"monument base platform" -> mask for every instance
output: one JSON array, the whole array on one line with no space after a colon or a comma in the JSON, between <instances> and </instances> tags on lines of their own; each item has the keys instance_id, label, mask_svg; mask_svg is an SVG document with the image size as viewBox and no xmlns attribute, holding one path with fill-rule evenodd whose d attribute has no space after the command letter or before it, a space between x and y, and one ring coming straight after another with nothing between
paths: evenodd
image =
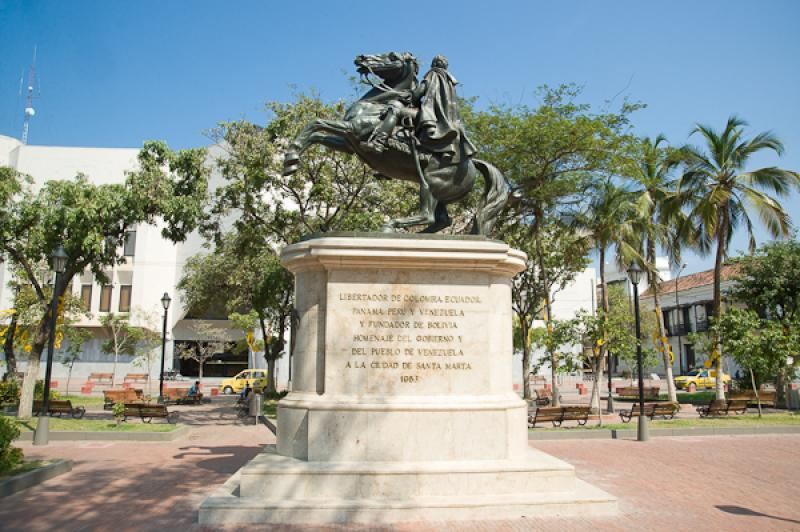
<instances>
[{"instance_id":1,"label":"monument base platform","mask_svg":"<svg viewBox=\"0 0 800 532\"><path fill-rule=\"evenodd\" d=\"M199 519L201 524L222 524L229 523L256 524L391 523L421 521L505 519L525 517L559 517L615 515L618 503L613 496L576 478L572 465L530 448L522 460L454 461L409 463L385 462L309 462L277 454L274 446L267 446L264 452L247 464L201 505Z\"/></svg>"}]
</instances>

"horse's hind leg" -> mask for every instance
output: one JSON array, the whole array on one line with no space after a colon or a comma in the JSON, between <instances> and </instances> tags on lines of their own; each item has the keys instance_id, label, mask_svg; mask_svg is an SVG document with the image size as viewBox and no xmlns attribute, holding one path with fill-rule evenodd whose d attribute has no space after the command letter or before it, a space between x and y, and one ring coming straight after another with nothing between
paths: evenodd
<instances>
[{"instance_id":1,"label":"horse's hind leg","mask_svg":"<svg viewBox=\"0 0 800 532\"><path fill-rule=\"evenodd\" d=\"M424 224L433 224L436 220L434 211L438 211L438 202L433 196L428 188L420 187L420 214L409 217L391 220L382 227L383 232L394 232L395 229Z\"/></svg>"},{"instance_id":2,"label":"horse's hind leg","mask_svg":"<svg viewBox=\"0 0 800 532\"><path fill-rule=\"evenodd\" d=\"M435 233L452 225L452 221L447 210L447 205L444 203L438 203L436 206L434 216L434 222L430 225L421 231L421 233Z\"/></svg>"}]
</instances>

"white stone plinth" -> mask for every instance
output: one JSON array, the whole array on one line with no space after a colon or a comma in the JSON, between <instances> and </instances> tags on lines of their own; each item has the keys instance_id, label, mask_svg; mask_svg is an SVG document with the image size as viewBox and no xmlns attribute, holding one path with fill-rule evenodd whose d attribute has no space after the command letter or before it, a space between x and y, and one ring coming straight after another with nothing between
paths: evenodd
<instances>
[{"instance_id":1,"label":"white stone plinth","mask_svg":"<svg viewBox=\"0 0 800 532\"><path fill-rule=\"evenodd\" d=\"M284 248L281 261L295 275L298 316L291 393L278 404L278 442L248 464L200 507L200 523L261 523L389 522L423 520L501 518L538 515L607 514L616 510L615 498L576 479L573 466L527 447L526 404L512 390L512 357L511 278L524 267L525 255L503 243L476 237L410 237L356 234L314 238Z\"/></svg>"}]
</instances>

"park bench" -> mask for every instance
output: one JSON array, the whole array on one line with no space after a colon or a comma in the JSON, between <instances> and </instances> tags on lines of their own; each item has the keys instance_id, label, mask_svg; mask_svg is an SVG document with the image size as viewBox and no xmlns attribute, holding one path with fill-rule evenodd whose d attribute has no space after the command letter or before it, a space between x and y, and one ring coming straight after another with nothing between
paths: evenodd
<instances>
[{"instance_id":1,"label":"park bench","mask_svg":"<svg viewBox=\"0 0 800 532\"><path fill-rule=\"evenodd\" d=\"M176 422L175 413L169 412L166 406L162 404L132 403L125 403L123 417L123 421L127 421L127 417L139 417L145 423L150 423L153 418L162 418L171 424Z\"/></svg>"},{"instance_id":2,"label":"park bench","mask_svg":"<svg viewBox=\"0 0 800 532\"><path fill-rule=\"evenodd\" d=\"M751 388L750 390L730 391L728 398L736 400L746 400L750 404L757 404L756 394ZM774 407L776 399L776 391L772 390L759 390L758 395L762 406L772 406Z\"/></svg>"},{"instance_id":3,"label":"park bench","mask_svg":"<svg viewBox=\"0 0 800 532\"><path fill-rule=\"evenodd\" d=\"M679 410L679 404L670 402L653 402L644 404L644 415L651 419L658 417L665 419L673 419L675 415ZM619 414L623 423L627 423L634 417L639 417L642 411L639 404L633 406L628 410L621 410Z\"/></svg>"},{"instance_id":4,"label":"park bench","mask_svg":"<svg viewBox=\"0 0 800 532\"><path fill-rule=\"evenodd\" d=\"M552 403L552 390L543 388L534 390L536 394L535 402L537 406L546 406Z\"/></svg>"},{"instance_id":5,"label":"park bench","mask_svg":"<svg viewBox=\"0 0 800 532\"><path fill-rule=\"evenodd\" d=\"M91 393L93 386L111 386L113 382L113 373L91 373L88 377L86 382L82 385L81 389L81 393Z\"/></svg>"},{"instance_id":6,"label":"park bench","mask_svg":"<svg viewBox=\"0 0 800 532\"><path fill-rule=\"evenodd\" d=\"M701 406L696 409L701 418L706 417L726 416L732 412L738 415L746 413L748 401L745 399L729 399L725 400L713 400L710 404Z\"/></svg>"},{"instance_id":7,"label":"park bench","mask_svg":"<svg viewBox=\"0 0 800 532\"><path fill-rule=\"evenodd\" d=\"M202 402L203 394L199 393L195 395L189 395L189 388L164 388L163 400L165 404L199 404Z\"/></svg>"},{"instance_id":8,"label":"park bench","mask_svg":"<svg viewBox=\"0 0 800 532\"><path fill-rule=\"evenodd\" d=\"M112 408L115 403L126 403L145 402L143 390L139 389L130 389L116 390L103 390L104 398L104 409L108 410Z\"/></svg>"},{"instance_id":9,"label":"park bench","mask_svg":"<svg viewBox=\"0 0 800 532\"><path fill-rule=\"evenodd\" d=\"M54 400L50 399L48 406L48 412L50 416L54 416L61 417L62 414L67 414L75 419L79 419L83 417L85 413L85 408L81 406L75 407L74 408L70 400ZM39 400L35 401L34 400L33 411L36 415L40 414L43 406L43 401Z\"/></svg>"},{"instance_id":10,"label":"park bench","mask_svg":"<svg viewBox=\"0 0 800 532\"><path fill-rule=\"evenodd\" d=\"M701 418L706 417L724 416L728 414L728 400L714 400L707 405L702 405L696 409Z\"/></svg>"},{"instance_id":11,"label":"park bench","mask_svg":"<svg viewBox=\"0 0 800 532\"><path fill-rule=\"evenodd\" d=\"M555 428L562 425L563 421L572 420L577 421L579 425L584 426L588 421L588 417L591 411L590 406L561 406L559 407L541 407L535 410L534 415L529 415L528 422L530 428L535 427L536 423L550 421Z\"/></svg>"},{"instance_id":12,"label":"park bench","mask_svg":"<svg viewBox=\"0 0 800 532\"><path fill-rule=\"evenodd\" d=\"M149 381L149 375L145 374L134 373L130 373L125 375L122 386L126 389L131 387L133 383L134 384L147 384Z\"/></svg>"},{"instance_id":13,"label":"park bench","mask_svg":"<svg viewBox=\"0 0 800 532\"><path fill-rule=\"evenodd\" d=\"M620 398L639 398L639 390L638 386L631 386L629 387L617 387L615 391ZM655 386L649 387L643 387L644 399L658 399L660 387Z\"/></svg>"}]
</instances>

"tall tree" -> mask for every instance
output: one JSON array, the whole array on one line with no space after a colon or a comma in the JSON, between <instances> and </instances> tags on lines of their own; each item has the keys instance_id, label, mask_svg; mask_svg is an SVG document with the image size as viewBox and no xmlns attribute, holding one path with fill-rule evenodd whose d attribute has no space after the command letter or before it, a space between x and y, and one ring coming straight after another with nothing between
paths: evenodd
<instances>
[{"instance_id":1,"label":"tall tree","mask_svg":"<svg viewBox=\"0 0 800 532\"><path fill-rule=\"evenodd\" d=\"M534 320L542 313L545 300L548 296L551 301L582 271L588 266L587 247L589 241L562 224L552 224L544 234L543 241L546 252L542 258L549 276L545 277L541 274L543 270L536 258L535 244L529 237L528 229L522 225L509 225L502 234L504 238L510 245L527 253L526 268L512 280L512 309L515 315L518 332L515 336L522 353L523 394L526 400L531 398L530 381ZM558 343L551 342L543 345L551 356L551 367L554 376L558 371L558 361L556 356L556 367L552 367L553 354ZM550 323L551 330L554 325Z\"/></svg>"},{"instance_id":2,"label":"tall tree","mask_svg":"<svg viewBox=\"0 0 800 532\"><path fill-rule=\"evenodd\" d=\"M760 246L755 253L738 257L733 261L737 266L734 278L735 283L729 290L729 297L753 310L760 316L768 318L770 326L775 326L790 336L800 323L800 277L797 273L800 269L800 243L796 240L773 242ZM788 341L782 344L790 347L794 350L783 354L787 358L777 372L776 386L779 403L785 399L785 383L793 369L800 367L800 344ZM792 366L787 366L790 360Z\"/></svg>"},{"instance_id":3,"label":"tall tree","mask_svg":"<svg viewBox=\"0 0 800 532\"><path fill-rule=\"evenodd\" d=\"M633 192L635 205L638 212L637 231L630 233L636 237L635 246L643 251L644 265L648 280L649 289L653 295L655 319L657 329L653 337L654 343L662 355L662 361L665 369L669 400L677 403L677 394L673 376L671 350L664 324L660 295L660 279L656 262L657 248L665 249L672 265L680 264L681 251L684 243L693 241L689 224L683 223L681 210L675 207L675 191L677 180L671 174L679 165L681 161L678 151L666 148L666 139L662 134L653 139L645 138L638 144L634 163L630 167L630 177L636 187Z\"/></svg>"},{"instance_id":4,"label":"tall tree","mask_svg":"<svg viewBox=\"0 0 800 532\"><path fill-rule=\"evenodd\" d=\"M204 365L217 354L223 353L235 343L220 338L224 335L224 331L215 325L203 321L192 324L191 327L199 338L204 338L189 344L181 344L177 346L176 352L179 358L184 359L192 360L196 362L199 370L198 379L202 385L204 370Z\"/></svg>"},{"instance_id":5,"label":"tall tree","mask_svg":"<svg viewBox=\"0 0 800 532\"><path fill-rule=\"evenodd\" d=\"M488 111L471 113L464 116L481 156L504 171L517 188L516 195L519 199L513 212L518 218L525 221L532 244L531 252L545 286L550 284L551 273L546 264L547 250L543 242L545 234L552 223L563 222L565 208L570 208L581 201L585 190L595 174L612 172L619 163L620 153L628 143L629 114L640 106L624 103L618 112L593 113L588 105L575 102L581 91L574 86L566 85L556 88L545 87L540 90L541 104L535 109L525 106L505 107L493 106ZM544 312L548 331L553 330L552 294L545 292L544 297ZM559 397L555 373L558 367L557 351L550 352L555 401Z\"/></svg>"},{"instance_id":6,"label":"tall tree","mask_svg":"<svg viewBox=\"0 0 800 532\"><path fill-rule=\"evenodd\" d=\"M598 331L605 335L608 329L609 303L605 268L606 262L606 255L610 248L615 248L615 256L617 264L625 264L638 255L637 249L629 243L634 232L634 211L631 193L623 187L616 185L612 178L606 177L593 184L590 189L585 207L575 215L574 225L589 237L599 260L601 295L599 314L603 322L598 326L587 326L587 330ZM592 391L592 405L599 409L599 384L602 380L603 366L610 344L607 337L603 336L594 342L593 355L590 360L595 379ZM609 388L609 398L612 392Z\"/></svg>"},{"instance_id":7,"label":"tall tree","mask_svg":"<svg viewBox=\"0 0 800 532\"><path fill-rule=\"evenodd\" d=\"M782 142L771 132L763 132L750 139L745 137L746 122L732 115L721 133L706 125L697 125L692 133L700 135L705 144L705 149L688 145L682 149L687 167L679 181L677 198L688 206L689 213L688 222L699 230L698 246L701 252L707 253L716 245L714 275L713 316L718 319L722 314L721 271L735 229L743 226L748 235L750 251L754 250L756 245L750 212L757 214L773 237L788 236L791 231L791 219L777 199L786 197L792 189L800 189L800 173L772 166L750 171L744 171L752 155L769 150L781 156L784 149ZM719 339L714 338L714 355L717 375L722 375L722 366ZM716 378L716 394L719 399L725 398L722 378Z\"/></svg>"},{"instance_id":8,"label":"tall tree","mask_svg":"<svg viewBox=\"0 0 800 532\"><path fill-rule=\"evenodd\" d=\"M125 183L94 185L83 176L67 181L48 181L35 194L29 187L30 179L9 168L0 168L0 257L9 260L24 276L25 282L30 284L42 315L35 327L20 403L19 414L23 419L31 416L34 384L39 372L42 352L47 341L50 318L50 293L34 269L37 264L46 263L57 246L62 244L67 255L66 268L54 290L56 299L62 300L75 276L89 270L101 281L108 281L104 271L124 260L121 247L127 231L138 224L161 224L164 238L176 241L184 239L196 226L206 198L208 170L204 167L205 150L188 150L175 153L159 142L147 142L138 157L138 169L128 174Z\"/></svg>"}]
</instances>

